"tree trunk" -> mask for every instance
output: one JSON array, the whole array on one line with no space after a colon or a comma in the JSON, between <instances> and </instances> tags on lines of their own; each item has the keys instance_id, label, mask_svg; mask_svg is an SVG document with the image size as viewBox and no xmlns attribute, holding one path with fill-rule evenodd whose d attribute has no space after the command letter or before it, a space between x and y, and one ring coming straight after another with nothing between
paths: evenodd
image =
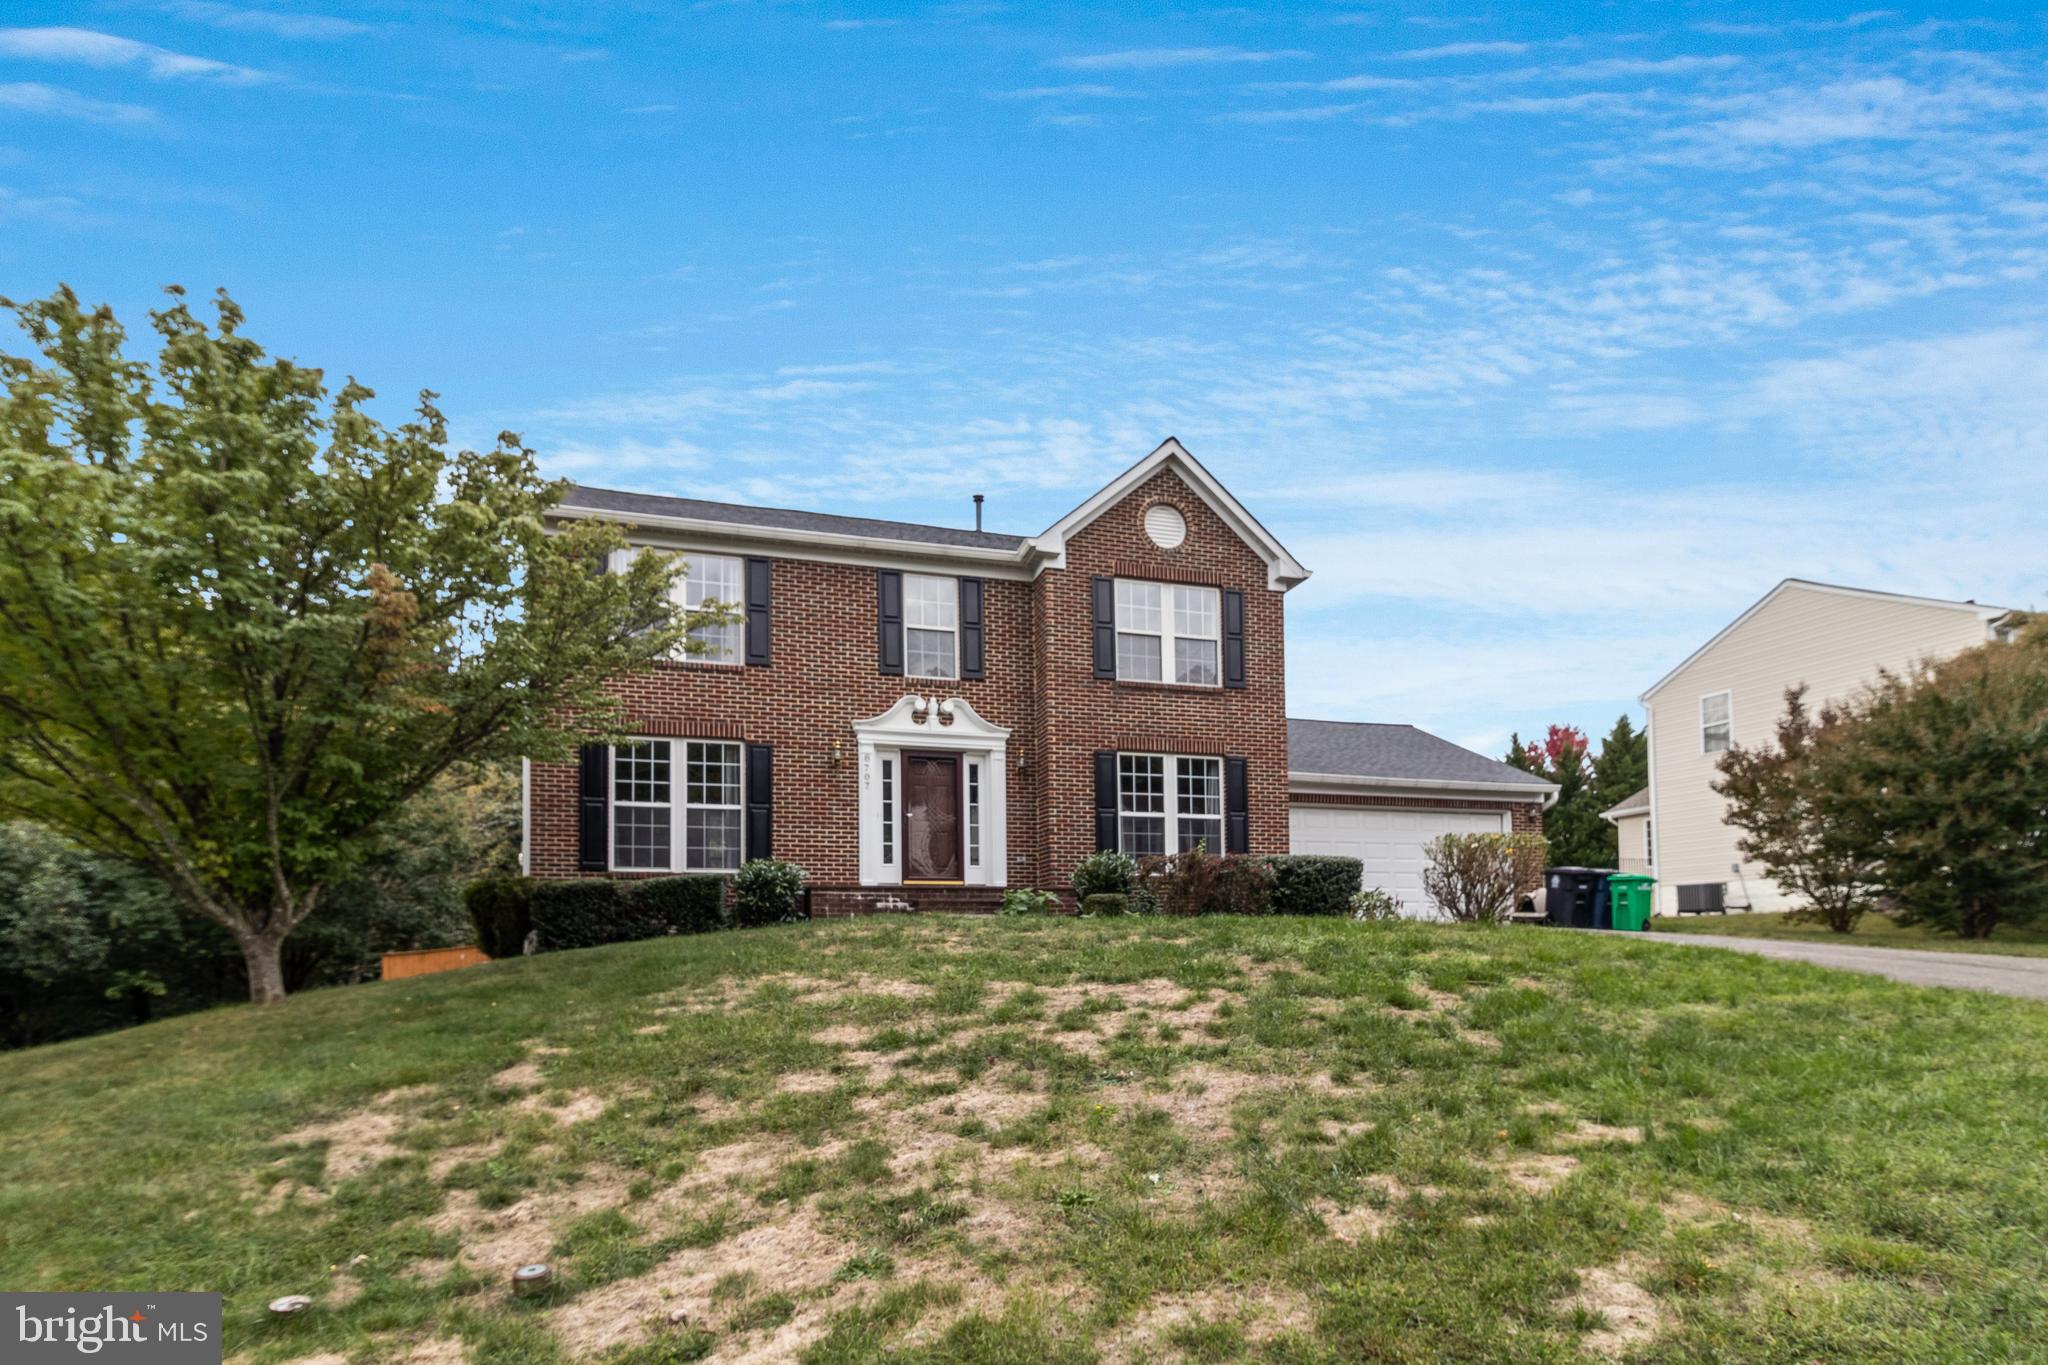
<instances>
[{"instance_id":1,"label":"tree trunk","mask_svg":"<svg viewBox=\"0 0 2048 1365\"><path fill-rule=\"evenodd\" d=\"M251 1002L257 1004L281 1004L287 997L281 955L284 935L280 934L241 934L236 937L245 961Z\"/></svg>"}]
</instances>

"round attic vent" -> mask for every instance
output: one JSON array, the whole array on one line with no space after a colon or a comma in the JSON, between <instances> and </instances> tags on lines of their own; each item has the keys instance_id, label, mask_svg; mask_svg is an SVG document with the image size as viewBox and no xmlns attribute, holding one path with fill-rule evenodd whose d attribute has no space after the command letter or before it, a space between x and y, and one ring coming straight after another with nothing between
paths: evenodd
<instances>
[{"instance_id":1,"label":"round attic vent","mask_svg":"<svg viewBox=\"0 0 2048 1365\"><path fill-rule=\"evenodd\" d=\"M1144 514L1144 528L1150 540L1160 548L1171 550L1181 545L1186 540L1187 528L1185 520L1181 513L1171 505L1160 503L1149 507Z\"/></svg>"}]
</instances>

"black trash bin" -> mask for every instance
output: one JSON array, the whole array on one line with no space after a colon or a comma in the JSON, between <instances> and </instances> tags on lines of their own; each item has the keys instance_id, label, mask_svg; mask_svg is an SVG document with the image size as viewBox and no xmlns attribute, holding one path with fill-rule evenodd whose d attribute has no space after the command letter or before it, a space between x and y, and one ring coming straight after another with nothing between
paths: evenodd
<instances>
[{"instance_id":1,"label":"black trash bin","mask_svg":"<svg viewBox=\"0 0 2048 1365\"><path fill-rule=\"evenodd\" d=\"M1575 867L1556 867L1547 870L1545 876L1547 917L1552 924L1568 927L1589 928L1612 928L1607 878L1614 875L1614 869Z\"/></svg>"}]
</instances>

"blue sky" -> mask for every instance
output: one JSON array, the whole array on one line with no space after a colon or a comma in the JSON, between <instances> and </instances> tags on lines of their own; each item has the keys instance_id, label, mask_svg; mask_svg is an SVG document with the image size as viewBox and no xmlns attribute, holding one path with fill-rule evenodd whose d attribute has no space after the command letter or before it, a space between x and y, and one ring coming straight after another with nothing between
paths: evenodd
<instances>
[{"instance_id":1,"label":"blue sky","mask_svg":"<svg viewBox=\"0 0 2048 1365\"><path fill-rule=\"evenodd\" d=\"M1180 436L1316 573L1289 601L1290 706L1295 714L1415 722L1488 752L1555 719L1602 732L1642 688L1785 575L2023 605L2048 598L2048 32L2034 13L1939 23L1923 12L1697 5L1399 9L1349 5L1061 10L1048 6L345 4L259 8L210 0L16 4L0 30L0 294L35 296L63 281L139 323L165 283L230 288L274 348L376 386L395 415L418 387L435 388L463 440L521 431L556 473L606 485L965 525L981 490L993 529L1036 531L1168 434Z\"/></svg>"}]
</instances>

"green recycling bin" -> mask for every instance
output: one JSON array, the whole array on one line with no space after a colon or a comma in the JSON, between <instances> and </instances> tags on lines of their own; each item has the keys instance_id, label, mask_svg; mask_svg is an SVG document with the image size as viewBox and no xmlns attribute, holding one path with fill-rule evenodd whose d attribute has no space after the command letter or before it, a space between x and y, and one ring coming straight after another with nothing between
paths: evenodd
<instances>
[{"instance_id":1,"label":"green recycling bin","mask_svg":"<svg viewBox=\"0 0 2048 1365\"><path fill-rule=\"evenodd\" d=\"M1608 878L1612 928L1616 930L1641 931L1645 929L1652 913L1655 878L1640 874L1618 874Z\"/></svg>"}]
</instances>

